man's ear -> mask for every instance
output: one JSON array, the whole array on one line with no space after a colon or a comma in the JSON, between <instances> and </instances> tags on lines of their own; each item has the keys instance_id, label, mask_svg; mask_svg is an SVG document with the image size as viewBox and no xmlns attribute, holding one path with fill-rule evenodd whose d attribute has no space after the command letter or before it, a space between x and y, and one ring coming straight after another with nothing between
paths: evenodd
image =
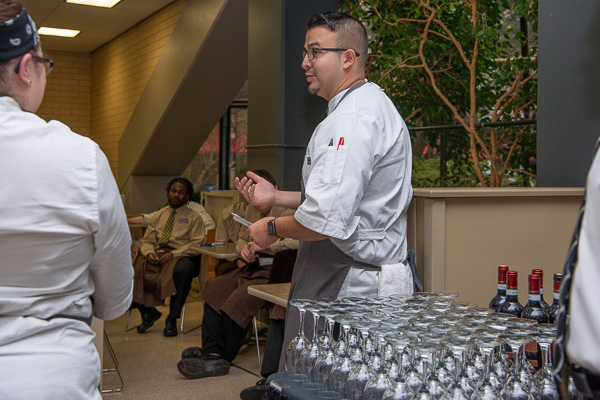
<instances>
[{"instance_id":1,"label":"man's ear","mask_svg":"<svg viewBox=\"0 0 600 400\"><path fill-rule=\"evenodd\" d=\"M342 54L344 54L343 69L347 69L351 67L356 63L356 54L353 49L348 49Z\"/></svg>"}]
</instances>

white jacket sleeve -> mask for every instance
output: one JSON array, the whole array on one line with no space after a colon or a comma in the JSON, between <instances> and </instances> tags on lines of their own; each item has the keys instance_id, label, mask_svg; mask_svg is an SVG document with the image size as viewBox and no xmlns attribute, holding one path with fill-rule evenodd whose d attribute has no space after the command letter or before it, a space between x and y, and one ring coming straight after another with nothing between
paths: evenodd
<instances>
[{"instance_id":1,"label":"white jacket sleeve","mask_svg":"<svg viewBox=\"0 0 600 400\"><path fill-rule=\"evenodd\" d=\"M91 276L95 289L93 295L93 314L98 318L105 320L117 319L129 309L132 300L133 280L133 272L130 248L131 244L131 238L122 201L114 178L111 171L106 157L99 148L96 156L97 178L97 208L99 225L98 230L94 234L94 254L90 268Z\"/></svg>"}]
</instances>

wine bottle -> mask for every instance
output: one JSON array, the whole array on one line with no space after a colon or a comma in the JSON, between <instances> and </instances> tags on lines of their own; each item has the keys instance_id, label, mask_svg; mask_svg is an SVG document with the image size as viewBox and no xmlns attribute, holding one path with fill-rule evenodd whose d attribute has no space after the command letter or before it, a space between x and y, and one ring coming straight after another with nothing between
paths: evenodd
<instances>
[{"instance_id":1,"label":"wine bottle","mask_svg":"<svg viewBox=\"0 0 600 400\"><path fill-rule=\"evenodd\" d=\"M489 308L498 311L499 306L505 301L506 297L506 291L507 273L509 269L507 265L498 265L498 274L497 293L495 297L491 300L489 304Z\"/></svg>"},{"instance_id":2,"label":"wine bottle","mask_svg":"<svg viewBox=\"0 0 600 400\"><path fill-rule=\"evenodd\" d=\"M524 307L519 303L518 296L518 275L517 271L508 271L507 276L507 281L506 298L504 303L499 306L498 312L512 314L516 316L520 316Z\"/></svg>"},{"instance_id":3,"label":"wine bottle","mask_svg":"<svg viewBox=\"0 0 600 400\"><path fill-rule=\"evenodd\" d=\"M545 312L548 313L549 304L544 300L544 289L543 274L543 270L541 269L532 269L532 274L536 274L540 275L540 287L541 305Z\"/></svg>"},{"instance_id":4,"label":"wine bottle","mask_svg":"<svg viewBox=\"0 0 600 400\"><path fill-rule=\"evenodd\" d=\"M548 311L548 323L554 323L558 312L559 307L560 293L560 288L563 276L562 274L557 273L553 275L553 302Z\"/></svg>"},{"instance_id":5,"label":"wine bottle","mask_svg":"<svg viewBox=\"0 0 600 400\"><path fill-rule=\"evenodd\" d=\"M546 313L543 309L541 304L540 285L541 275L533 273L528 276L529 288L528 302L523 309L521 315L522 318L528 318L537 320L540 323L548 323L548 317Z\"/></svg>"}]
</instances>

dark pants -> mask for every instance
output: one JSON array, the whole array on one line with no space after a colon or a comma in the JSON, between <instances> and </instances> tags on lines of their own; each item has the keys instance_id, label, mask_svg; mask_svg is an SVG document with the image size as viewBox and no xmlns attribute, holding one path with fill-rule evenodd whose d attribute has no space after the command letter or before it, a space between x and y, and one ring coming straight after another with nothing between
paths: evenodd
<instances>
[{"instance_id":1,"label":"dark pants","mask_svg":"<svg viewBox=\"0 0 600 400\"><path fill-rule=\"evenodd\" d=\"M279 319L271 319L269 325L262 364L260 373L264 378L268 378L268 376L278 371L280 356L281 355L284 337L285 320Z\"/></svg>"},{"instance_id":2,"label":"dark pants","mask_svg":"<svg viewBox=\"0 0 600 400\"><path fill-rule=\"evenodd\" d=\"M202 350L204 354L217 354L224 359L230 362L235 359L241 347L244 343L250 325L244 328L241 327L226 314L224 313L219 314L209 306L205 304L202 328Z\"/></svg>"},{"instance_id":3,"label":"dark pants","mask_svg":"<svg viewBox=\"0 0 600 400\"><path fill-rule=\"evenodd\" d=\"M192 259L188 257L183 257L177 261L173 270L173 279L176 290L176 294L170 297L170 311L168 317L172 319L177 319L180 317L182 308L185 303L191 288L191 283L194 277L198 275L198 267L194 263ZM146 307L138 303L134 303L133 306L139 309L142 315L152 311L154 307Z\"/></svg>"},{"instance_id":4,"label":"dark pants","mask_svg":"<svg viewBox=\"0 0 600 400\"><path fill-rule=\"evenodd\" d=\"M227 260L219 260L219 261L215 267L215 276L221 276L226 274L237 269L238 267L236 264L237 260L237 259L233 261Z\"/></svg>"}]
</instances>

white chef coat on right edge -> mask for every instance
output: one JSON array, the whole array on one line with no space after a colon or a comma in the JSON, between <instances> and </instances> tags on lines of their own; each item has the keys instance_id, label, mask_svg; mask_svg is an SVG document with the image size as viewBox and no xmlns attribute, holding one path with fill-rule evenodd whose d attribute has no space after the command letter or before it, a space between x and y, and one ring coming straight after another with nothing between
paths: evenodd
<instances>
[{"instance_id":1,"label":"white chef coat on right edge","mask_svg":"<svg viewBox=\"0 0 600 400\"><path fill-rule=\"evenodd\" d=\"M305 227L330 237L333 243L345 253L354 259L374 265L395 264L404 260L407 254L406 235L406 221L407 211L412 195L411 177L412 155L410 139L407 127L390 99L376 84L368 82L344 98L345 90L329 101L328 116L315 129L307 148L302 174L306 198L294 215L296 220Z\"/></svg>"},{"instance_id":2,"label":"white chef coat on right edge","mask_svg":"<svg viewBox=\"0 0 600 400\"><path fill-rule=\"evenodd\" d=\"M577 264L574 273L570 298L570 322L566 350L571 362L600 374L600 241L600 158L597 154L588 173L586 185L586 205L579 237L578 254Z\"/></svg>"}]
</instances>

